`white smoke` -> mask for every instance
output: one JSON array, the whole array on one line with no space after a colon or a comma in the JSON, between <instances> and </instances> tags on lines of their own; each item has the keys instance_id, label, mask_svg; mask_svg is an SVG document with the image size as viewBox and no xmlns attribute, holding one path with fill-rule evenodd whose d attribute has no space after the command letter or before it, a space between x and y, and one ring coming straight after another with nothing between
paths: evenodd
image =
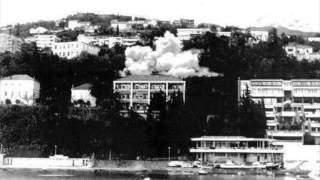
<instances>
[{"instance_id":1,"label":"white smoke","mask_svg":"<svg viewBox=\"0 0 320 180\"><path fill-rule=\"evenodd\" d=\"M213 72L209 72L208 68L200 67L198 58L199 52L194 50L182 51L182 43L179 39L169 32L165 32L164 36L155 41L156 50L152 50L149 46L138 46L128 47L125 52L126 57L125 66L124 72L129 72L135 75L147 75L151 74L155 72L166 75L170 75L178 77L203 76L213 77L214 76L218 76L218 74Z\"/></svg>"}]
</instances>

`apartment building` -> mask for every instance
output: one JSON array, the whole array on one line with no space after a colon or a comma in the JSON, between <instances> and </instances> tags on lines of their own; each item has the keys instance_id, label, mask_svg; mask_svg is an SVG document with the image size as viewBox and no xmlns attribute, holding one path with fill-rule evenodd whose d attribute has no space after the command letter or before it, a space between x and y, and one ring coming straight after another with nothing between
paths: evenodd
<instances>
[{"instance_id":1,"label":"apartment building","mask_svg":"<svg viewBox=\"0 0 320 180\"><path fill-rule=\"evenodd\" d=\"M114 81L113 84L114 92L119 93L121 101L122 106L122 110L121 112L123 115L127 113L127 109L131 108L132 109L141 114L146 114L150 103L151 98L153 97L155 93L162 91L166 94L167 99L169 99L172 93L180 91L183 95L183 99L185 99L185 81L171 76L159 75L132 75L130 76L124 77Z\"/></svg>"},{"instance_id":2,"label":"apartment building","mask_svg":"<svg viewBox=\"0 0 320 180\"><path fill-rule=\"evenodd\" d=\"M80 100L82 100L86 103L90 102L89 103L91 108L96 106L96 99L95 97L91 95L91 92L92 84L87 83L74 87L72 87L71 92L71 101L72 103L76 102Z\"/></svg>"},{"instance_id":3,"label":"apartment building","mask_svg":"<svg viewBox=\"0 0 320 180\"><path fill-rule=\"evenodd\" d=\"M284 46L284 50L285 50L287 55L289 56L293 56L297 58L297 60L310 59L310 55L314 54L312 46L299 44L295 43L289 43L288 45Z\"/></svg>"},{"instance_id":4,"label":"apartment building","mask_svg":"<svg viewBox=\"0 0 320 180\"><path fill-rule=\"evenodd\" d=\"M52 46L52 52L60 57L70 59L80 56L81 52L86 52L90 54L97 55L99 54L100 48L95 46L90 45L82 42L77 41L73 41L71 42L55 42Z\"/></svg>"},{"instance_id":5,"label":"apartment building","mask_svg":"<svg viewBox=\"0 0 320 180\"><path fill-rule=\"evenodd\" d=\"M48 48L52 48L53 44L59 40L59 39L56 35L52 34L48 35L50 34L37 34L39 35L35 35L33 40L36 44L36 45L39 49L43 49L47 47Z\"/></svg>"},{"instance_id":6,"label":"apartment building","mask_svg":"<svg viewBox=\"0 0 320 180\"><path fill-rule=\"evenodd\" d=\"M40 26L35 28L30 28L29 31L30 34L42 34L47 32L48 30L45 28Z\"/></svg>"},{"instance_id":7,"label":"apartment building","mask_svg":"<svg viewBox=\"0 0 320 180\"><path fill-rule=\"evenodd\" d=\"M267 131L268 135L278 139L282 139L301 140L303 136L304 132L310 132L315 137L320 137L320 79L294 79L290 80L274 79L253 79L249 80L239 80L238 84L239 94L238 93L239 101L247 87L250 92L252 100L256 102L264 102L267 121Z\"/></svg>"},{"instance_id":8,"label":"apartment building","mask_svg":"<svg viewBox=\"0 0 320 180\"><path fill-rule=\"evenodd\" d=\"M116 44L118 43L118 44L126 46L130 46L134 45L140 40L139 38L134 36L130 37L109 36L90 36L82 34L80 34L77 39L80 43L81 42L88 44L99 46L107 45L108 47L112 47Z\"/></svg>"},{"instance_id":9,"label":"apartment building","mask_svg":"<svg viewBox=\"0 0 320 180\"><path fill-rule=\"evenodd\" d=\"M0 104L10 104L29 105L34 105L39 97L40 91L40 83L36 80L28 75L24 74L20 75L14 75L6 77L0 79Z\"/></svg>"},{"instance_id":10,"label":"apartment building","mask_svg":"<svg viewBox=\"0 0 320 180\"><path fill-rule=\"evenodd\" d=\"M117 29L121 32L125 31L129 31L133 29L132 28L131 25L127 22L115 20L111 20L111 26L114 30L118 30Z\"/></svg>"},{"instance_id":11,"label":"apartment building","mask_svg":"<svg viewBox=\"0 0 320 180\"><path fill-rule=\"evenodd\" d=\"M13 53L17 52L21 50L21 46L23 42L23 40L19 38L9 34L1 33L0 34L0 53L2 53L8 51L12 53Z\"/></svg>"},{"instance_id":12,"label":"apartment building","mask_svg":"<svg viewBox=\"0 0 320 180\"><path fill-rule=\"evenodd\" d=\"M179 20L174 20L172 23L174 26L188 28L194 28L195 26L195 21L192 19L181 19Z\"/></svg>"},{"instance_id":13,"label":"apartment building","mask_svg":"<svg viewBox=\"0 0 320 180\"><path fill-rule=\"evenodd\" d=\"M177 36L179 40L189 40L193 37L199 35L205 34L207 32L211 32L210 28L178 28L177 31Z\"/></svg>"},{"instance_id":14,"label":"apartment building","mask_svg":"<svg viewBox=\"0 0 320 180\"><path fill-rule=\"evenodd\" d=\"M256 41L261 41L266 42L268 40L269 36L269 32L267 31L250 31L251 36L255 38Z\"/></svg>"}]
</instances>

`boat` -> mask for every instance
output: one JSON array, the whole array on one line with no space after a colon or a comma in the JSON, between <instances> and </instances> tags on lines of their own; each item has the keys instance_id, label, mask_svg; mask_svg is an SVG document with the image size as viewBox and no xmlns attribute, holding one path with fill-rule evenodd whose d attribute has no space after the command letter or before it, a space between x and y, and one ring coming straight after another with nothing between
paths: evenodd
<instances>
[{"instance_id":1,"label":"boat","mask_svg":"<svg viewBox=\"0 0 320 180\"><path fill-rule=\"evenodd\" d=\"M202 167L198 172L199 175L207 175L208 173L209 172L204 169Z\"/></svg>"},{"instance_id":2,"label":"boat","mask_svg":"<svg viewBox=\"0 0 320 180\"><path fill-rule=\"evenodd\" d=\"M267 169L270 170L276 169L275 170L280 168L282 166L278 163L273 163L269 162L265 164Z\"/></svg>"},{"instance_id":3,"label":"boat","mask_svg":"<svg viewBox=\"0 0 320 180\"><path fill-rule=\"evenodd\" d=\"M239 164L235 164L231 161L227 161L226 163L222 164L220 164L220 168L225 169L265 169L266 167L267 166L259 163L260 162L256 162L252 163L252 165Z\"/></svg>"},{"instance_id":4,"label":"boat","mask_svg":"<svg viewBox=\"0 0 320 180\"><path fill-rule=\"evenodd\" d=\"M298 180L313 180L313 178L312 178L308 175L297 175L296 178Z\"/></svg>"}]
</instances>

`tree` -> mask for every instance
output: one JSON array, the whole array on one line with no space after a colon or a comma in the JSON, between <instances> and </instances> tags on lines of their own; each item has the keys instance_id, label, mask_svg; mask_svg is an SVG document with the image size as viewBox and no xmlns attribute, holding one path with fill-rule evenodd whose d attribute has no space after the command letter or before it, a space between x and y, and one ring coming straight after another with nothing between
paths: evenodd
<instances>
[{"instance_id":1,"label":"tree","mask_svg":"<svg viewBox=\"0 0 320 180\"><path fill-rule=\"evenodd\" d=\"M247 137L264 137L266 134L266 119L263 102L262 100L257 104L252 101L248 87L247 87L242 98L241 99L241 104L239 108L239 113L238 126L240 130L240 134Z\"/></svg>"}]
</instances>

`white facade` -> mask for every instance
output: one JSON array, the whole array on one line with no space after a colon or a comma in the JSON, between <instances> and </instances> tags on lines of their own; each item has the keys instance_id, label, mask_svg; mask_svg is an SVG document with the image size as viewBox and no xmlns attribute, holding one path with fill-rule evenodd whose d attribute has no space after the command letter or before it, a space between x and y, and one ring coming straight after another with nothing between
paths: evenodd
<instances>
[{"instance_id":1,"label":"white facade","mask_svg":"<svg viewBox=\"0 0 320 180\"><path fill-rule=\"evenodd\" d=\"M91 23L89 22L81 22L77 20L71 20L69 21L68 22L68 28L72 30L75 30L77 28L82 28L86 27L91 26Z\"/></svg>"},{"instance_id":2,"label":"white facade","mask_svg":"<svg viewBox=\"0 0 320 180\"><path fill-rule=\"evenodd\" d=\"M306 39L310 42L320 42L320 37L309 37Z\"/></svg>"},{"instance_id":3,"label":"white facade","mask_svg":"<svg viewBox=\"0 0 320 180\"><path fill-rule=\"evenodd\" d=\"M210 32L212 31L208 28L179 28L181 29L177 29L177 36L179 40L190 40L193 36L205 34L206 32Z\"/></svg>"},{"instance_id":4,"label":"white facade","mask_svg":"<svg viewBox=\"0 0 320 180\"><path fill-rule=\"evenodd\" d=\"M82 85L75 87L74 86L71 90L71 102L74 103L75 101L82 100L86 103L89 102L91 107L95 107L96 105L96 99L95 97L91 95L91 89L92 85L90 84L82 84Z\"/></svg>"},{"instance_id":5,"label":"white facade","mask_svg":"<svg viewBox=\"0 0 320 180\"><path fill-rule=\"evenodd\" d=\"M222 36L231 37L232 33L231 32L223 31L219 31L215 33L218 35L216 36L221 37Z\"/></svg>"},{"instance_id":6,"label":"white facade","mask_svg":"<svg viewBox=\"0 0 320 180\"><path fill-rule=\"evenodd\" d=\"M238 164L242 164L258 162L263 163L271 162L275 163L279 163L283 162L283 155L282 146L273 144L274 140L270 139L258 138L248 138L240 136L204 136L196 138L190 138L195 143L195 147L190 149L190 152L195 154L197 159L201 159L201 161L220 162L232 161Z\"/></svg>"},{"instance_id":7,"label":"white facade","mask_svg":"<svg viewBox=\"0 0 320 180\"><path fill-rule=\"evenodd\" d=\"M118 28L120 32L124 31L128 31L132 29L130 24L127 22L120 22L117 20L112 20L111 23L111 27L114 28L112 29L116 31L117 29Z\"/></svg>"},{"instance_id":8,"label":"white facade","mask_svg":"<svg viewBox=\"0 0 320 180\"><path fill-rule=\"evenodd\" d=\"M268 134L269 136L287 139L294 138L301 139L304 131L309 131L314 136L320 136L320 79L295 79L291 80L271 79L254 79L250 80L239 80L239 100L248 86L252 100L256 102L263 101L265 106L265 111L267 120Z\"/></svg>"},{"instance_id":9,"label":"white facade","mask_svg":"<svg viewBox=\"0 0 320 180\"><path fill-rule=\"evenodd\" d=\"M38 48L42 49L47 48L45 47L51 48L54 43L58 41L58 37L55 35L54 34L50 35L43 35L39 34L34 36L34 40Z\"/></svg>"},{"instance_id":10,"label":"white facade","mask_svg":"<svg viewBox=\"0 0 320 180\"><path fill-rule=\"evenodd\" d=\"M140 39L136 37L127 37L109 36L87 36L83 34L79 34L77 39L79 42L83 42L83 43L95 45L99 46L108 45L108 47L112 47L117 43L121 44L119 45L130 46L135 45Z\"/></svg>"},{"instance_id":11,"label":"white facade","mask_svg":"<svg viewBox=\"0 0 320 180\"><path fill-rule=\"evenodd\" d=\"M29 29L29 33L32 34L42 34L47 32L48 30L45 28L40 26L36 28L33 28Z\"/></svg>"},{"instance_id":12,"label":"white facade","mask_svg":"<svg viewBox=\"0 0 320 180\"><path fill-rule=\"evenodd\" d=\"M268 40L269 34L269 32L267 31L250 31L250 33L256 40L260 41L264 41L264 42Z\"/></svg>"},{"instance_id":13,"label":"white facade","mask_svg":"<svg viewBox=\"0 0 320 180\"><path fill-rule=\"evenodd\" d=\"M169 99L172 93L180 91L183 95L183 101L185 98L185 81L179 79L174 77L169 76L157 75L143 75L139 76L132 75L134 76L128 76L117 80L113 82L114 93L115 92L119 93L122 105L122 109L125 110L129 108L133 109L137 112L143 114L147 113L148 106L153 95L155 93L162 91L166 94L167 98Z\"/></svg>"},{"instance_id":14,"label":"white facade","mask_svg":"<svg viewBox=\"0 0 320 180\"><path fill-rule=\"evenodd\" d=\"M23 42L23 40L22 39L9 34L1 33L0 34L0 53L2 53L8 51L12 53L13 53L17 52L21 50L21 46Z\"/></svg>"},{"instance_id":15,"label":"white facade","mask_svg":"<svg viewBox=\"0 0 320 180\"><path fill-rule=\"evenodd\" d=\"M288 45L284 46L284 48L288 56L293 56L297 58L298 60L307 59L307 60L310 59L310 55L313 54L313 48L311 46L298 44L296 43L289 43Z\"/></svg>"},{"instance_id":16,"label":"white facade","mask_svg":"<svg viewBox=\"0 0 320 180\"><path fill-rule=\"evenodd\" d=\"M11 104L31 105L35 104L36 99L39 98L40 88L40 83L33 78L27 75L15 75L7 77L6 77L0 80L0 104L6 104L6 101L10 100Z\"/></svg>"},{"instance_id":17,"label":"white facade","mask_svg":"<svg viewBox=\"0 0 320 180\"><path fill-rule=\"evenodd\" d=\"M84 43L82 42L75 41L71 42L57 42L52 45L52 52L60 57L70 59L80 56L81 52L86 52L90 54L97 55L99 54L100 48L90 45Z\"/></svg>"}]
</instances>

